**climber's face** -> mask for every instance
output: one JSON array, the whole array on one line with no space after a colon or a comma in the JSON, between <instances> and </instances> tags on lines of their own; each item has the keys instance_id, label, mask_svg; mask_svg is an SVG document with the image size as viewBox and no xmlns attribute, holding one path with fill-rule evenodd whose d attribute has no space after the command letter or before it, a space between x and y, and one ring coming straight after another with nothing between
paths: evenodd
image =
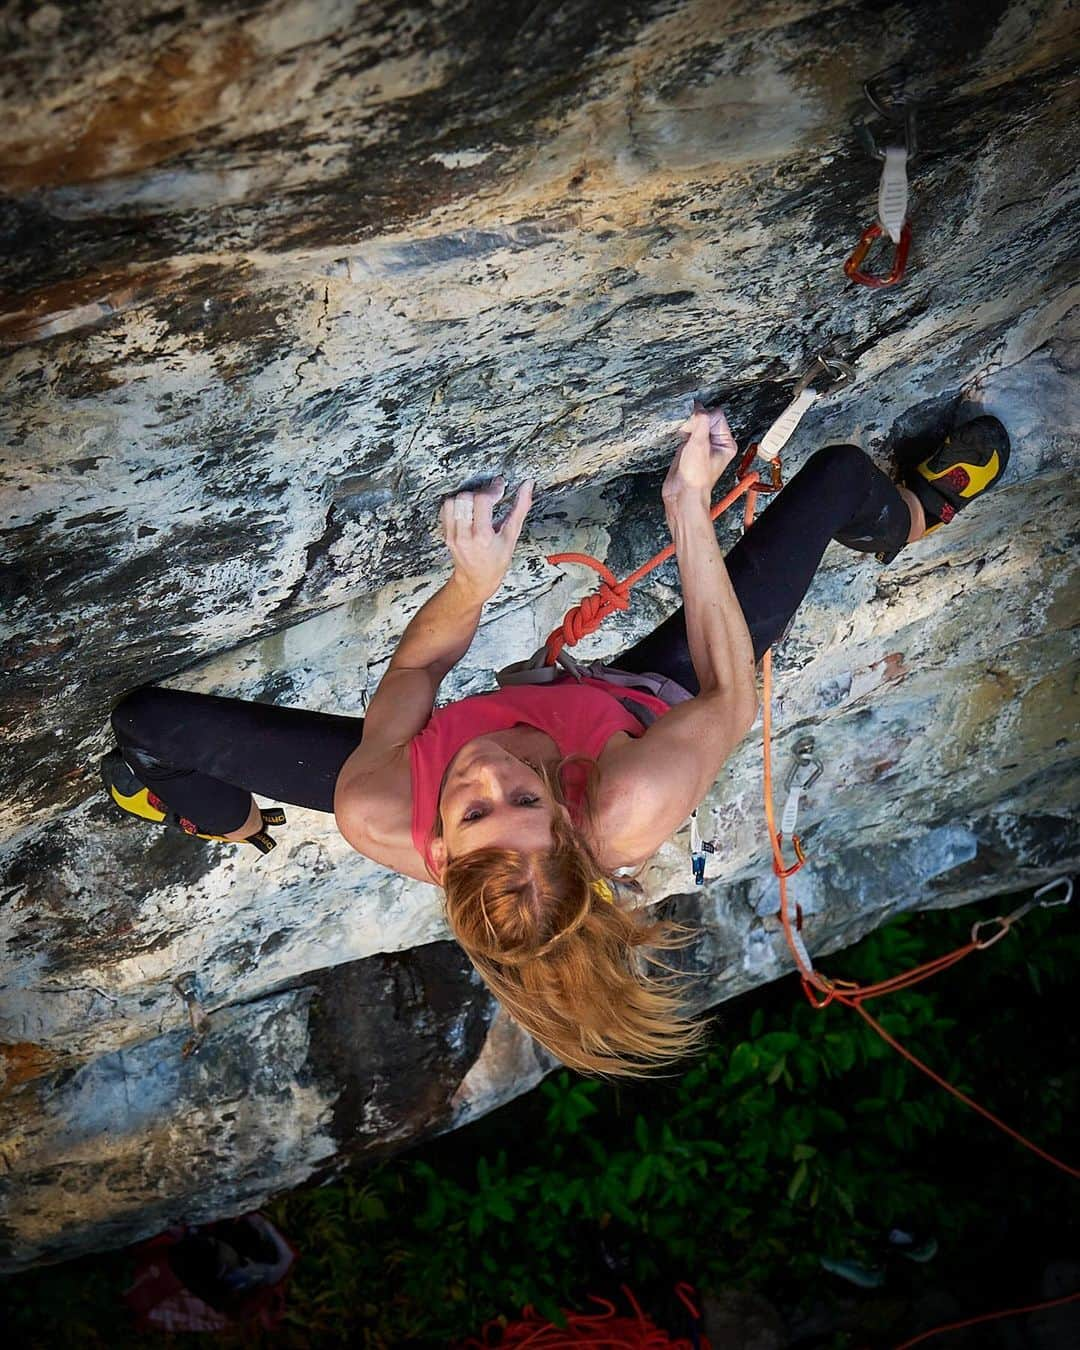
<instances>
[{"instance_id":1,"label":"climber's face","mask_svg":"<svg viewBox=\"0 0 1080 1350\"><path fill-rule=\"evenodd\" d=\"M442 838L433 842L432 855L441 868L448 859L482 848L502 848L525 852L547 850L554 846L551 829L552 811L566 809L552 803L539 773L492 738L481 736L467 743L452 760L445 777L440 800L440 815L443 829Z\"/></svg>"}]
</instances>

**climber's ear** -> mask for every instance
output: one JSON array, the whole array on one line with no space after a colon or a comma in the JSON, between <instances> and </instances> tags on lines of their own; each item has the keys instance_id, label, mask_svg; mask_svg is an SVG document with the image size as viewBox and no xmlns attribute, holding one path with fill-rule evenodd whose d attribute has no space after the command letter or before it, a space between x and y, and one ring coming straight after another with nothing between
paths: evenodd
<instances>
[{"instance_id":1,"label":"climber's ear","mask_svg":"<svg viewBox=\"0 0 1080 1350\"><path fill-rule=\"evenodd\" d=\"M444 839L437 838L430 844L430 852L437 880L441 885L448 860L448 850Z\"/></svg>"}]
</instances>

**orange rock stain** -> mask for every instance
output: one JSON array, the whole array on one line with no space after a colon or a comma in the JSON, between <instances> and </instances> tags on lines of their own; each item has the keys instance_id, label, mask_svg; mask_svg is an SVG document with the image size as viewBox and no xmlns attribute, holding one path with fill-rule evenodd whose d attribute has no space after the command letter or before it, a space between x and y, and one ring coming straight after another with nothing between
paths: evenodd
<instances>
[{"instance_id":1,"label":"orange rock stain","mask_svg":"<svg viewBox=\"0 0 1080 1350\"><path fill-rule=\"evenodd\" d=\"M7 1096L20 1084L40 1076L57 1063L57 1055L43 1046L27 1042L17 1043L0 1043L0 1100Z\"/></svg>"},{"instance_id":2,"label":"orange rock stain","mask_svg":"<svg viewBox=\"0 0 1080 1350\"><path fill-rule=\"evenodd\" d=\"M0 346L19 345L85 326L122 311L156 293L173 273L167 264L129 270L97 271L16 295L0 293Z\"/></svg>"},{"instance_id":3,"label":"orange rock stain","mask_svg":"<svg viewBox=\"0 0 1080 1350\"><path fill-rule=\"evenodd\" d=\"M156 56L146 73L136 78L119 77L96 92L96 101L81 129L72 124L53 145L34 140L12 141L0 149L0 187L10 192L83 183L110 176L127 174L159 164L190 148L215 120L222 92L245 76L254 62L254 46L247 34L234 32L224 38L210 63L196 63L193 51L175 47Z\"/></svg>"}]
</instances>

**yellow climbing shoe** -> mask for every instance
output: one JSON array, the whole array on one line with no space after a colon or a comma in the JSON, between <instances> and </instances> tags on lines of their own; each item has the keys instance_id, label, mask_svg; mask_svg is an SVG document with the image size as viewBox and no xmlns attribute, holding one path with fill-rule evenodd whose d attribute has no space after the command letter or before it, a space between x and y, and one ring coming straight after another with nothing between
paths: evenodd
<instances>
[{"instance_id":1,"label":"yellow climbing shoe","mask_svg":"<svg viewBox=\"0 0 1080 1350\"><path fill-rule=\"evenodd\" d=\"M107 793L116 806L126 814L177 829L190 836L217 842L239 842L219 835L202 832L193 822L170 809L152 790L141 783L119 750L113 750L104 757L100 766L102 780ZM269 825L282 825L286 823L284 810L276 808L260 809L262 827L243 841L249 843L261 853L266 854L276 847L276 843L265 827Z\"/></svg>"},{"instance_id":2,"label":"yellow climbing shoe","mask_svg":"<svg viewBox=\"0 0 1080 1350\"><path fill-rule=\"evenodd\" d=\"M936 451L910 471L905 484L918 497L926 515L927 533L952 520L955 514L999 481L1009 462L1010 442L1006 429L996 417L981 416L957 428Z\"/></svg>"}]
</instances>

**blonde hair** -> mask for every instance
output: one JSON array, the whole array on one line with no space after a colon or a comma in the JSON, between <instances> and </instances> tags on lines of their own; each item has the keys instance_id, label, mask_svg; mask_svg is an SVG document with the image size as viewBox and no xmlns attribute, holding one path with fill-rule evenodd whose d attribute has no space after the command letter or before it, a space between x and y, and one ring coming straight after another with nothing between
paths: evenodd
<instances>
[{"instance_id":1,"label":"blonde hair","mask_svg":"<svg viewBox=\"0 0 1080 1350\"><path fill-rule=\"evenodd\" d=\"M643 906L626 910L612 895L634 889L603 873L584 834L567 821L562 811L552 810L553 848L529 852L495 848L478 849L449 860L442 879L450 928L483 979L509 1014L565 1065L585 1073L639 1078L700 1048L707 1035L708 1022L688 1018L682 1009L686 977L658 959L656 953L684 947L697 936L694 930L668 920L649 920ZM542 766L537 769L553 802L565 806L560 771L578 755L562 760L553 776ZM589 761L582 811L586 820L593 813L595 762ZM649 966L668 972L662 976L650 973Z\"/></svg>"}]
</instances>

